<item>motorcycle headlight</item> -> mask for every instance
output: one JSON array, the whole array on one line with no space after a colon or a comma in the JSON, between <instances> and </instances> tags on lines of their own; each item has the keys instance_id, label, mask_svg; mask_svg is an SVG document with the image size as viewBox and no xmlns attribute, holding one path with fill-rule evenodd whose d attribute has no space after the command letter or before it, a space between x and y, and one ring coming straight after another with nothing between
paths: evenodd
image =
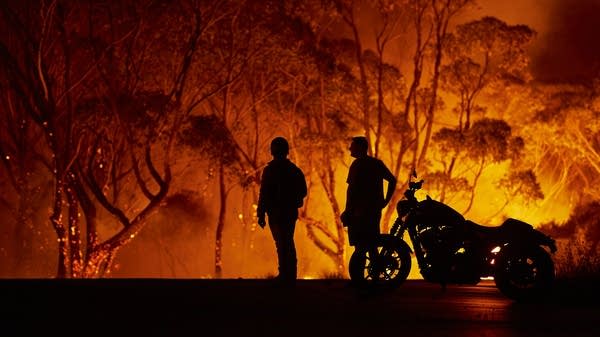
<instances>
[{"instance_id":1,"label":"motorcycle headlight","mask_svg":"<svg viewBox=\"0 0 600 337\"><path fill-rule=\"evenodd\" d=\"M396 207L398 215L401 217L402 217L408 213L410 209L410 201L406 200L403 200L399 201Z\"/></svg>"}]
</instances>

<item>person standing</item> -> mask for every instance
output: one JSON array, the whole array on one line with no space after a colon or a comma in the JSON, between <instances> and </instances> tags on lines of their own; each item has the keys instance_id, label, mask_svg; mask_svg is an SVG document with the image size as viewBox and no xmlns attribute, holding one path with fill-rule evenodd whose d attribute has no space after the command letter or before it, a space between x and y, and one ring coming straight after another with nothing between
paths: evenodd
<instances>
[{"instance_id":1,"label":"person standing","mask_svg":"<svg viewBox=\"0 0 600 337\"><path fill-rule=\"evenodd\" d=\"M286 139L282 137L277 137L272 140L270 148L273 160L269 162L262 174L257 212L258 223L263 229L266 224L265 213L268 217L269 225L275 244L277 253L279 274L276 279L282 283L293 284L297 276L297 262L295 246L293 237L298 216L298 208L302 207L304 198L307 194L307 187L303 172L287 158L289 151L289 145Z\"/></svg>"},{"instance_id":2,"label":"person standing","mask_svg":"<svg viewBox=\"0 0 600 337\"><path fill-rule=\"evenodd\" d=\"M357 250L369 250L374 244L380 233L380 222L382 210L390 201L396 187L397 180L381 160L368 155L368 143L366 137L354 137L349 148L351 156L355 158L350 167L347 179L347 197L345 209L341 216L343 224L348 227L349 244ZM387 191L384 198L383 183L385 179L388 183Z\"/></svg>"}]
</instances>

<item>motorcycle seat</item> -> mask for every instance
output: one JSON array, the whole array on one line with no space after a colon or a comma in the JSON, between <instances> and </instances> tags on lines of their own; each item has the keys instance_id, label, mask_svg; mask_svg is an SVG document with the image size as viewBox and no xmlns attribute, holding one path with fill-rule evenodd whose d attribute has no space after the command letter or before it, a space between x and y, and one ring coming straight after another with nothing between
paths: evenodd
<instances>
[{"instance_id":1,"label":"motorcycle seat","mask_svg":"<svg viewBox=\"0 0 600 337\"><path fill-rule=\"evenodd\" d=\"M465 223L466 227L474 231L475 233L485 235L495 234L499 232L501 230L502 226L485 226L481 225L469 220L465 220Z\"/></svg>"}]
</instances>

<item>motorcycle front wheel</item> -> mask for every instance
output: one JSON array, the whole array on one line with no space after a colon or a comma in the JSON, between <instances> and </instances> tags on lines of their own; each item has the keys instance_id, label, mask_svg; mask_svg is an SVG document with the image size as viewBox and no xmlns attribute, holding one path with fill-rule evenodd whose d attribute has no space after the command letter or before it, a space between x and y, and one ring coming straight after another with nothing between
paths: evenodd
<instances>
[{"instance_id":1,"label":"motorcycle front wheel","mask_svg":"<svg viewBox=\"0 0 600 337\"><path fill-rule=\"evenodd\" d=\"M497 288L508 297L517 300L524 300L537 299L548 293L554 279L554 265L549 253L539 246L517 249L510 249L499 257L496 262L496 271L494 278Z\"/></svg>"},{"instance_id":2,"label":"motorcycle front wheel","mask_svg":"<svg viewBox=\"0 0 600 337\"><path fill-rule=\"evenodd\" d=\"M409 274L411 266L411 261L410 250L404 241L389 235L382 235L377 241L375 245L369 249L363 250L357 250L352 254L349 265L349 271L351 280L357 284L375 284L394 287L398 286L406 280Z\"/></svg>"}]
</instances>

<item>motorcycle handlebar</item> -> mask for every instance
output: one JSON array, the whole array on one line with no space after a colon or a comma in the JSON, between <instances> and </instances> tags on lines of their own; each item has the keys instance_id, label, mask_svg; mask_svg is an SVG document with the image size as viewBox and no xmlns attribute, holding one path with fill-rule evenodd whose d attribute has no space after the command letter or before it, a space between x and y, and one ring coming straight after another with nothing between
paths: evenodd
<instances>
[{"instance_id":1,"label":"motorcycle handlebar","mask_svg":"<svg viewBox=\"0 0 600 337\"><path fill-rule=\"evenodd\" d=\"M409 182L409 189L416 190L417 190L421 189L424 182L424 181L422 178L420 181L416 182Z\"/></svg>"}]
</instances>

